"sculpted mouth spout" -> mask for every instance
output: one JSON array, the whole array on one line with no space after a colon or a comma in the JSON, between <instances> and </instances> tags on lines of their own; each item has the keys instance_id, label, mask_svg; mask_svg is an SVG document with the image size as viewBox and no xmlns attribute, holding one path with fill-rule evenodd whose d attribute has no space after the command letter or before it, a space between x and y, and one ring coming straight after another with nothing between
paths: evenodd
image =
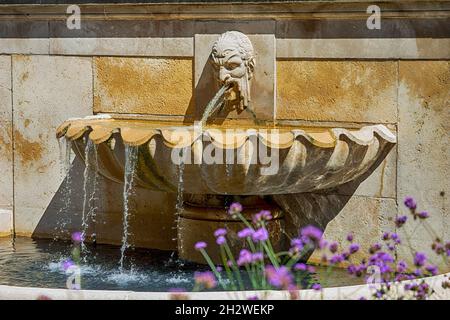
<instances>
[{"instance_id":1,"label":"sculpted mouth spout","mask_svg":"<svg viewBox=\"0 0 450 320\"><path fill-rule=\"evenodd\" d=\"M218 82L223 86L229 86L225 94L225 101L240 110L244 109L250 105L251 97L250 89L254 71L255 64L254 51L253 46L248 37L240 32L234 31L230 31L221 35L214 44L211 55L211 60L213 64L218 72Z\"/></svg>"}]
</instances>

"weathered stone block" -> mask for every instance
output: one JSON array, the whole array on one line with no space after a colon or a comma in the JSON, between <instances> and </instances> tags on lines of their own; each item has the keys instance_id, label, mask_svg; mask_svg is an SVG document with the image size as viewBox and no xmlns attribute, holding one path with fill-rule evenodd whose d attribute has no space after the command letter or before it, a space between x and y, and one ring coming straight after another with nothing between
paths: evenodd
<instances>
[{"instance_id":1,"label":"weathered stone block","mask_svg":"<svg viewBox=\"0 0 450 320\"><path fill-rule=\"evenodd\" d=\"M277 119L360 122L383 123L395 123L397 119L397 63L387 61L277 61Z\"/></svg>"},{"instance_id":2,"label":"weathered stone block","mask_svg":"<svg viewBox=\"0 0 450 320\"><path fill-rule=\"evenodd\" d=\"M347 247L348 243L345 237L351 232L354 236L354 241L361 245L360 251L354 255L355 260L357 261L364 257L367 257L368 248L374 243L380 241L383 232L387 231L391 232L395 230L394 220L396 215L397 209L396 201L393 199L384 199L355 196L348 199L348 201L337 216L328 224L325 230L324 238L330 241L336 241L341 244L341 249ZM320 262L322 256L320 251L316 250L310 258L308 262Z\"/></svg>"},{"instance_id":3,"label":"weathered stone block","mask_svg":"<svg viewBox=\"0 0 450 320\"><path fill-rule=\"evenodd\" d=\"M108 56L143 56L166 57L193 57L193 38L165 38L157 37L147 38L148 37L141 38L66 38L50 38L50 54L88 55L95 56L105 55Z\"/></svg>"},{"instance_id":4,"label":"weathered stone block","mask_svg":"<svg viewBox=\"0 0 450 320\"><path fill-rule=\"evenodd\" d=\"M161 115L184 115L188 113L192 97L192 59L138 58L123 58L99 57L94 59L94 112L125 113L131 113Z\"/></svg>"},{"instance_id":5,"label":"weathered stone block","mask_svg":"<svg viewBox=\"0 0 450 320\"><path fill-rule=\"evenodd\" d=\"M58 141L55 137L55 130L67 117L77 117L92 114L92 67L90 58L43 56L13 56L13 67L14 143L15 156L14 160L15 192L15 226L18 234L31 234L61 183L63 177L60 174Z\"/></svg>"},{"instance_id":6,"label":"weathered stone block","mask_svg":"<svg viewBox=\"0 0 450 320\"><path fill-rule=\"evenodd\" d=\"M397 184L398 188L398 202L402 203L405 196L413 196L419 204L419 210L427 210L432 218L426 220L438 235L448 240L450 236L449 213L450 169L449 147L450 143L450 61L400 61L399 66L399 93L398 160L399 164ZM413 247L417 250L426 252L432 256L430 246L434 236L430 235L424 228L420 227L416 230L417 225L412 223L410 228L398 229L402 236L409 236ZM401 252L400 256L405 259L410 257L410 252ZM406 214L407 210L401 204L399 214ZM439 264L441 259L432 258Z\"/></svg>"},{"instance_id":7,"label":"weathered stone block","mask_svg":"<svg viewBox=\"0 0 450 320\"><path fill-rule=\"evenodd\" d=\"M11 56L0 56L0 173L0 209L5 209L12 210L13 204L13 152L12 129L12 113L11 68ZM10 226L5 225L7 230Z\"/></svg>"},{"instance_id":8,"label":"weathered stone block","mask_svg":"<svg viewBox=\"0 0 450 320\"><path fill-rule=\"evenodd\" d=\"M12 234L13 224L13 211L11 210L1 209L0 207L0 237L5 236L9 236Z\"/></svg>"},{"instance_id":9,"label":"weathered stone block","mask_svg":"<svg viewBox=\"0 0 450 320\"><path fill-rule=\"evenodd\" d=\"M361 178L366 178L361 182L360 180L354 181L337 188L336 193L344 195L355 195L379 198L389 198L396 199L397 179L397 149L394 147L385 158L373 172L368 172Z\"/></svg>"}]
</instances>

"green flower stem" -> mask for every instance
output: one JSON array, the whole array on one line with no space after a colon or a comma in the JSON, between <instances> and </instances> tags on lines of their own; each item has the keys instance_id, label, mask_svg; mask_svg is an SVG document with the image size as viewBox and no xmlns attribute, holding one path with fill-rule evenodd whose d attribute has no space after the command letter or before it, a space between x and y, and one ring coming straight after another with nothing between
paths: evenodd
<instances>
[{"instance_id":1,"label":"green flower stem","mask_svg":"<svg viewBox=\"0 0 450 320\"><path fill-rule=\"evenodd\" d=\"M228 256L228 258L232 263L232 268L236 276L240 290L244 290L245 288L245 287L243 283L239 268L238 267L235 259L227 242L226 244L225 242L224 247L226 252Z\"/></svg>"},{"instance_id":2,"label":"green flower stem","mask_svg":"<svg viewBox=\"0 0 450 320\"><path fill-rule=\"evenodd\" d=\"M279 263L278 260L274 255L273 251L267 246L267 241L263 241L262 244L264 248L264 250L267 254L269 259L273 265L277 268L279 267Z\"/></svg>"},{"instance_id":3,"label":"green flower stem","mask_svg":"<svg viewBox=\"0 0 450 320\"><path fill-rule=\"evenodd\" d=\"M248 264L245 264L245 268L249 276L250 280L252 284L253 289L257 289L257 285L255 280L254 275L251 269Z\"/></svg>"},{"instance_id":4,"label":"green flower stem","mask_svg":"<svg viewBox=\"0 0 450 320\"><path fill-rule=\"evenodd\" d=\"M200 251L210 267L213 272L218 280L223 289L226 290L226 286L223 282L222 278L216 267L209 256L204 249L200 249Z\"/></svg>"},{"instance_id":5,"label":"green flower stem","mask_svg":"<svg viewBox=\"0 0 450 320\"><path fill-rule=\"evenodd\" d=\"M227 259L225 250L222 245L221 247L220 245L220 250L222 261L228 277L231 281L231 286L232 290L236 290L237 289L235 283L236 282L233 275L231 270L227 263Z\"/></svg>"}]
</instances>

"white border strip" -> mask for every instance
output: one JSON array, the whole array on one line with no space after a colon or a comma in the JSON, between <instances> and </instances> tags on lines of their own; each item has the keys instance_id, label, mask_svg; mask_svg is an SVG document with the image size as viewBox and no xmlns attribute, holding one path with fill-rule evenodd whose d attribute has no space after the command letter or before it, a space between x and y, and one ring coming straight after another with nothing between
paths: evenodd
<instances>
[{"instance_id":1,"label":"white border strip","mask_svg":"<svg viewBox=\"0 0 450 320\"><path fill-rule=\"evenodd\" d=\"M170 299L172 294L167 292L144 292L122 291L86 290L78 290L56 289L7 286L6 286L0 285L0 300L34 300L43 296L55 300L165 300ZM299 300L355 300L364 297L370 300L370 296L374 289L368 285L358 285L341 287L326 288L321 291L307 290L297 291ZM272 291L211 292L204 292L186 293L190 300L242 300L257 294L261 299L280 300L290 299L290 294L285 291ZM450 289L442 289L442 281L449 281L450 273L440 275L424 279L435 292L430 298L432 299L445 300L450 299ZM398 290L394 291L392 298L396 298L396 294L401 294L403 285L412 281L404 281L397 284Z\"/></svg>"},{"instance_id":2,"label":"white border strip","mask_svg":"<svg viewBox=\"0 0 450 320\"><path fill-rule=\"evenodd\" d=\"M450 59L450 38L441 39L421 38L403 38L399 39L387 38L385 39L276 39L276 56L280 59L388 59ZM0 54L41 54L87 56L137 56L160 57L194 57L194 40L191 36L184 38L49 38L19 38L0 38Z\"/></svg>"},{"instance_id":3,"label":"white border strip","mask_svg":"<svg viewBox=\"0 0 450 320\"><path fill-rule=\"evenodd\" d=\"M277 58L302 58L337 59L351 58L358 59L450 59L450 39L409 38L393 39L384 39L277 39Z\"/></svg>"}]
</instances>

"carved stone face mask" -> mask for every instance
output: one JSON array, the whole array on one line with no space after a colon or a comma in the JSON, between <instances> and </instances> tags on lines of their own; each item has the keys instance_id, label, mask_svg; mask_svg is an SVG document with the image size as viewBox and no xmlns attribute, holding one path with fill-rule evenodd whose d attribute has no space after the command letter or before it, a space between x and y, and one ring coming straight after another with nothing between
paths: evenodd
<instances>
[{"instance_id":1,"label":"carved stone face mask","mask_svg":"<svg viewBox=\"0 0 450 320\"><path fill-rule=\"evenodd\" d=\"M230 31L221 35L216 41L213 46L211 57L212 61L218 72L218 78L220 85L232 85L227 91L225 97L227 102L237 106L241 110L248 106L251 99L250 90L250 80L252 79L255 63L253 47L247 36L242 33L235 31Z\"/></svg>"}]
</instances>

